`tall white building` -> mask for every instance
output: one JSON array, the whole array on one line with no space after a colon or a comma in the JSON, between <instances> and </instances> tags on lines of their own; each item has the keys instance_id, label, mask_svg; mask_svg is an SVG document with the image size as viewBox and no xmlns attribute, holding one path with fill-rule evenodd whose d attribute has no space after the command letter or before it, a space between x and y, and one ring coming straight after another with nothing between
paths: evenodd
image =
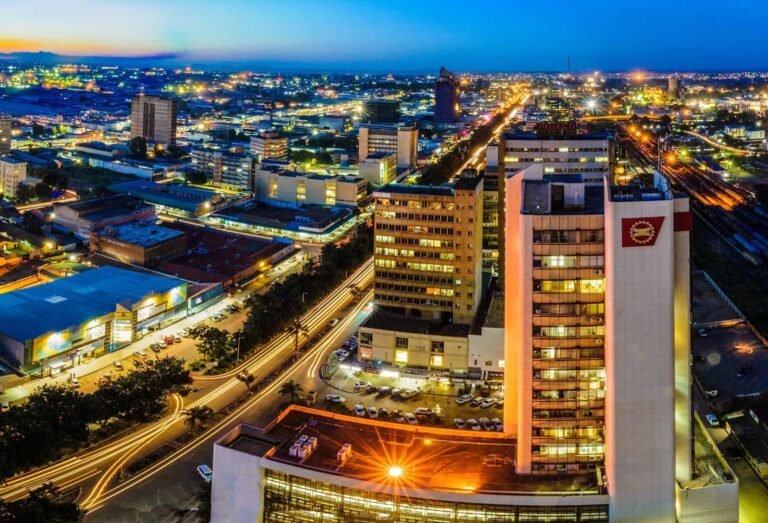
<instances>
[{"instance_id":1,"label":"tall white building","mask_svg":"<svg viewBox=\"0 0 768 523\"><path fill-rule=\"evenodd\" d=\"M397 167L410 167L416 165L418 153L418 128L413 126L376 124L362 124L359 129L359 160L362 161L368 158L370 154L383 152L396 154Z\"/></svg>"},{"instance_id":2,"label":"tall white building","mask_svg":"<svg viewBox=\"0 0 768 523\"><path fill-rule=\"evenodd\" d=\"M18 189L19 185L25 181L27 177L27 163L10 157L0 157L0 193L7 197L14 197Z\"/></svg>"}]
</instances>

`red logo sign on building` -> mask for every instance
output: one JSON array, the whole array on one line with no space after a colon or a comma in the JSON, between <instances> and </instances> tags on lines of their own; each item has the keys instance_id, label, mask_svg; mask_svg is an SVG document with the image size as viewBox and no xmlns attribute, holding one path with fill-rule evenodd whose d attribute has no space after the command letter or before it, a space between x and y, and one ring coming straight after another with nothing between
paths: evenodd
<instances>
[{"instance_id":1,"label":"red logo sign on building","mask_svg":"<svg viewBox=\"0 0 768 523\"><path fill-rule=\"evenodd\" d=\"M626 218L622 218L622 247L632 247L651 246L655 245L658 236L665 218L662 216L660 217Z\"/></svg>"}]
</instances>

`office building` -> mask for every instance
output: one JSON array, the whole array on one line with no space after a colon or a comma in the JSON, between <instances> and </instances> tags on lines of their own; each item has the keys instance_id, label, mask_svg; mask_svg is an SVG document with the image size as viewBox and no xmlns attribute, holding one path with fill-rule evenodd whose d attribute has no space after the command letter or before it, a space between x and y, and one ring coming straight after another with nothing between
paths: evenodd
<instances>
[{"instance_id":1,"label":"office building","mask_svg":"<svg viewBox=\"0 0 768 523\"><path fill-rule=\"evenodd\" d=\"M253 175L257 160L252 156L219 149L207 148L194 148L191 154L191 161L193 170L206 176L211 182L214 187L221 187L229 190L240 191L253 191Z\"/></svg>"},{"instance_id":2,"label":"office building","mask_svg":"<svg viewBox=\"0 0 768 523\"><path fill-rule=\"evenodd\" d=\"M150 222L155 220L155 208L139 198L127 195L116 195L73 203L54 206L54 223L58 226L71 232L79 239L88 239L92 231L97 231L107 227L135 221Z\"/></svg>"},{"instance_id":3,"label":"office building","mask_svg":"<svg viewBox=\"0 0 768 523\"><path fill-rule=\"evenodd\" d=\"M692 477L691 450L689 233L692 221L687 198L673 194L665 179L657 174L651 186L594 185L575 174L555 175L546 172L543 164L535 164L506 178L505 357L508 366L505 376L505 431L517 439L516 472L537 475L586 473L604 468L613 521L675 521L676 487Z\"/></svg>"},{"instance_id":4,"label":"office building","mask_svg":"<svg viewBox=\"0 0 768 523\"><path fill-rule=\"evenodd\" d=\"M403 314L429 319L451 320L455 323L470 324L475 316L482 292L481 280L482 244L482 178L460 178L456 183L437 186L390 184L374 192L375 205L374 226L375 299L379 305L391 308Z\"/></svg>"},{"instance_id":5,"label":"office building","mask_svg":"<svg viewBox=\"0 0 768 523\"><path fill-rule=\"evenodd\" d=\"M396 123L400 117L400 102L396 100L380 99L369 99L364 102L363 112L361 116L362 121L372 123Z\"/></svg>"},{"instance_id":6,"label":"office building","mask_svg":"<svg viewBox=\"0 0 768 523\"><path fill-rule=\"evenodd\" d=\"M359 176L375 186L379 186L394 182L397 175L397 161L396 154L387 152L376 152L368 155L365 159L360 161L358 165L359 171Z\"/></svg>"},{"instance_id":7,"label":"office building","mask_svg":"<svg viewBox=\"0 0 768 523\"><path fill-rule=\"evenodd\" d=\"M254 178L254 194L258 200L277 206L295 207L307 205L356 207L367 197L367 182L363 178L350 176L334 176L306 173L287 169L279 164L264 163L256 167Z\"/></svg>"},{"instance_id":8,"label":"office building","mask_svg":"<svg viewBox=\"0 0 768 523\"><path fill-rule=\"evenodd\" d=\"M271 159L280 160L285 160L288 156L288 138L274 131L262 132L258 135L250 137L250 154L260 162Z\"/></svg>"},{"instance_id":9,"label":"office building","mask_svg":"<svg viewBox=\"0 0 768 523\"><path fill-rule=\"evenodd\" d=\"M12 198L16 195L19 185L27 180L27 163L8 156L0 157L0 193L7 198Z\"/></svg>"},{"instance_id":10,"label":"office building","mask_svg":"<svg viewBox=\"0 0 768 523\"><path fill-rule=\"evenodd\" d=\"M160 326L164 327L186 316L187 308L187 282L173 278L130 271L106 266L37 286L0 295L0 348L6 360L27 372L45 375L55 374L87 358L125 346Z\"/></svg>"},{"instance_id":11,"label":"office building","mask_svg":"<svg viewBox=\"0 0 768 523\"><path fill-rule=\"evenodd\" d=\"M497 176L496 183L488 182L489 191L496 186L496 194L488 194L487 199L490 207L493 201L502 202L506 199L504 178L532 164L541 164L545 174L550 175L555 179L572 174L579 174L587 185L602 186L604 179L612 174L611 169L614 154L612 136L604 134L579 134L580 128L573 122L566 123L538 123L534 133L513 134L509 133L503 135L495 147L489 147L487 151L487 162L490 167L485 178ZM493 216L493 210L486 210L488 226L484 235L487 248L486 259L488 263L498 267L500 277L503 283L504 257L504 242L497 239L505 237L505 207L499 203L498 216ZM496 231L496 240L493 233L494 227Z\"/></svg>"},{"instance_id":12,"label":"office building","mask_svg":"<svg viewBox=\"0 0 768 523\"><path fill-rule=\"evenodd\" d=\"M439 124L451 124L458 121L460 108L459 85L459 78L444 67L441 67L435 86L435 98L434 121Z\"/></svg>"},{"instance_id":13,"label":"office building","mask_svg":"<svg viewBox=\"0 0 768 523\"><path fill-rule=\"evenodd\" d=\"M12 118L8 115L0 114L0 155L6 154L11 151L12 139Z\"/></svg>"},{"instance_id":14,"label":"office building","mask_svg":"<svg viewBox=\"0 0 768 523\"><path fill-rule=\"evenodd\" d=\"M148 142L166 145L175 144L177 124L177 105L175 99L163 97L138 94L131 101L131 138L140 137Z\"/></svg>"},{"instance_id":15,"label":"office building","mask_svg":"<svg viewBox=\"0 0 768 523\"><path fill-rule=\"evenodd\" d=\"M109 187L111 191L140 198L155 207L158 214L165 214L185 217L190 216L198 217L208 214L215 210L223 201L221 195L211 190L170 183L158 183L150 181L141 180L116 184Z\"/></svg>"},{"instance_id":16,"label":"office building","mask_svg":"<svg viewBox=\"0 0 768 523\"><path fill-rule=\"evenodd\" d=\"M667 93L667 97L669 101L677 101L680 97L680 85L679 78L675 77L668 77Z\"/></svg>"},{"instance_id":17,"label":"office building","mask_svg":"<svg viewBox=\"0 0 768 523\"><path fill-rule=\"evenodd\" d=\"M416 165L418 152L418 128L414 126L407 126L376 124L362 124L359 129L359 162L367 159L369 155L382 152L396 154L397 166L408 168Z\"/></svg>"},{"instance_id":18,"label":"office building","mask_svg":"<svg viewBox=\"0 0 768 523\"><path fill-rule=\"evenodd\" d=\"M151 222L130 222L124 224L108 226L100 230L91 232L89 246L91 252L97 252L125 263L141 266L154 266L166 260L179 256L187 251L187 238L184 232L157 225Z\"/></svg>"}]
</instances>

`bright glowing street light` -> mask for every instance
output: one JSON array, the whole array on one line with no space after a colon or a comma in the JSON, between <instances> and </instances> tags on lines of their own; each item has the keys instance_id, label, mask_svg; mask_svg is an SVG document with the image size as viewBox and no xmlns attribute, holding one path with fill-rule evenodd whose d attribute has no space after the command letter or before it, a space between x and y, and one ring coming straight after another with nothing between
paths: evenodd
<instances>
[{"instance_id":1,"label":"bright glowing street light","mask_svg":"<svg viewBox=\"0 0 768 523\"><path fill-rule=\"evenodd\" d=\"M393 466L389 467L388 472L389 477L394 478L399 478L401 477L403 473L403 469L401 467L397 466Z\"/></svg>"}]
</instances>

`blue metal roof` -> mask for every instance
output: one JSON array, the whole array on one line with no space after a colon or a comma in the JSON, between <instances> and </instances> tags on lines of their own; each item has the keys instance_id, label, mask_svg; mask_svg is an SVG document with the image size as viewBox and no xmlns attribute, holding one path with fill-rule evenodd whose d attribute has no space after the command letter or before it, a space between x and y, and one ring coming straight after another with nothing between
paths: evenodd
<instances>
[{"instance_id":1,"label":"blue metal roof","mask_svg":"<svg viewBox=\"0 0 768 523\"><path fill-rule=\"evenodd\" d=\"M58 332L114 312L118 303L128 307L147 296L168 291L183 284L182 280L132 271L106 266L34 287L0 295L0 333L18 341L27 341L47 333Z\"/></svg>"}]
</instances>

